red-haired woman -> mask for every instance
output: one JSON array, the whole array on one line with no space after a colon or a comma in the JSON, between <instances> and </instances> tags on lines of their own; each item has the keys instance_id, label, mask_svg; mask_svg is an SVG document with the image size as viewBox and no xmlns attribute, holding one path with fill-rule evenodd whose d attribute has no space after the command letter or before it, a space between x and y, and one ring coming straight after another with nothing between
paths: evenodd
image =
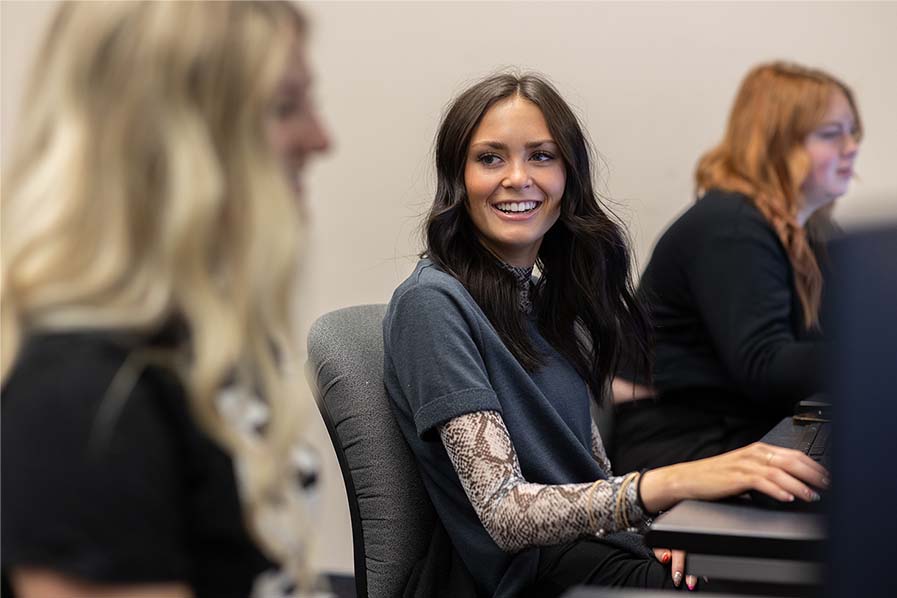
<instances>
[{"instance_id":1,"label":"red-haired woman","mask_svg":"<svg viewBox=\"0 0 897 598\"><path fill-rule=\"evenodd\" d=\"M698 201L671 225L658 242L639 286L649 303L657 338L653 383L657 398L623 402L618 405L613 461L622 471L656 466L715 455L755 441L792 410L795 403L822 390L820 309L824 262L821 251L832 202L848 190L862 132L858 110L851 89L830 74L781 61L756 67L746 76L737 95L723 141L700 159L695 173Z\"/></svg>"}]
</instances>

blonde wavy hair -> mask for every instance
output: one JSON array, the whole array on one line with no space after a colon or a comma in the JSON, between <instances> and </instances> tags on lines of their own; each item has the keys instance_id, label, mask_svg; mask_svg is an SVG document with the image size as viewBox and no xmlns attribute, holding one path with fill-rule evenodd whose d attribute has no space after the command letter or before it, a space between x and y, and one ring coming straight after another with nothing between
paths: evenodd
<instances>
[{"instance_id":1,"label":"blonde wavy hair","mask_svg":"<svg viewBox=\"0 0 897 598\"><path fill-rule=\"evenodd\" d=\"M186 325L186 340L170 360L183 382L195 417L203 428L235 457L246 483L242 494L251 530L275 526L269 513L290 505L288 465L300 421L301 378L297 373L291 302L302 238L301 214L263 127L291 50L305 36L305 21L291 2L66 2L58 11L39 54L23 106L2 196L2 378L7 379L25 339L36 332L79 328L153 335L176 320ZM248 395L263 395L270 417L257 435L241 434L216 408L216 394L231 380ZM262 548L300 576L304 570L302 529L290 529L293 540L279 541L257 532Z\"/></svg>"},{"instance_id":2,"label":"blonde wavy hair","mask_svg":"<svg viewBox=\"0 0 897 598\"><path fill-rule=\"evenodd\" d=\"M722 142L700 158L695 175L698 196L712 188L740 192L748 196L771 225L785 248L794 272L795 287L803 312L805 326L809 328L818 325L823 279L816 257L809 244L808 231L798 223L797 215L803 204L801 186L811 171L811 161L804 145L806 138L822 122L834 92L839 91L845 95L856 118L858 140L863 131L852 91L844 83L827 73L792 63L775 62L757 66L746 75L737 94ZM820 210L808 229L820 226L819 218L827 219L831 210Z\"/></svg>"}]
</instances>

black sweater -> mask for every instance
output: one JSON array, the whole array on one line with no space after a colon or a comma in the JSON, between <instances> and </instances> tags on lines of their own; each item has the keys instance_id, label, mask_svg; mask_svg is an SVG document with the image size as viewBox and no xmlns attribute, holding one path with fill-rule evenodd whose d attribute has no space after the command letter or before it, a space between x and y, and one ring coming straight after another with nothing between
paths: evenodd
<instances>
[{"instance_id":1,"label":"black sweater","mask_svg":"<svg viewBox=\"0 0 897 598\"><path fill-rule=\"evenodd\" d=\"M32 336L26 341L13 372L2 388L2 564L4 583L12 568L29 566L49 569L74 578L102 584L186 583L197 598L246 597L258 576L273 566L255 545L245 525L232 459L196 426L179 381L162 367L133 368L128 356L158 346L112 333L61 332ZM112 382L129 378L120 373L133 371L135 379L129 385Z\"/></svg>"},{"instance_id":2,"label":"black sweater","mask_svg":"<svg viewBox=\"0 0 897 598\"><path fill-rule=\"evenodd\" d=\"M805 327L788 256L774 231L749 198L741 194L711 190L673 223L658 242L640 282L640 293L649 305L655 329L656 345L653 383L661 398L619 409L614 468L646 467L719 453L756 440L782 417L792 412L794 403L820 390L821 336Z\"/></svg>"}]
</instances>

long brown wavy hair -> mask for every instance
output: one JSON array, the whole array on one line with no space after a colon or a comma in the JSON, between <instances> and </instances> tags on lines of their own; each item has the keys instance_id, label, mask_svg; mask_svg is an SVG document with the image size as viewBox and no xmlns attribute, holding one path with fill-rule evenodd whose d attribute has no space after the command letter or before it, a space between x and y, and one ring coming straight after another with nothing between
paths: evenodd
<instances>
[{"instance_id":1,"label":"long brown wavy hair","mask_svg":"<svg viewBox=\"0 0 897 598\"><path fill-rule=\"evenodd\" d=\"M801 186L811 171L811 161L804 145L806 137L820 124L835 92L840 91L845 95L855 116L858 140L862 133L860 117L852 91L847 85L826 72L787 62L775 62L757 66L748 73L741 85L731 111L725 136L721 143L700 158L695 172L696 188L699 197L713 187L748 195L779 236L792 265L796 292L802 306L805 325L810 328L818 325L823 279L816 256L810 246L815 223L804 228L798 223L797 215L803 204ZM829 210L820 210L822 219L828 217Z\"/></svg>"},{"instance_id":2,"label":"long brown wavy hair","mask_svg":"<svg viewBox=\"0 0 897 598\"><path fill-rule=\"evenodd\" d=\"M512 354L528 371L536 371L545 361L528 336L518 302L518 285L515 279L479 241L468 212L464 172L470 140L487 110L499 101L517 95L539 106L564 162L567 177L558 220L546 234L540 246L536 263L542 276L536 288L535 313L541 333L551 345L568 358L586 382L597 401L604 399L625 346L645 374L650 370L649 321L643 305L635 298L631 275L629 247L624 230L593 188L592 151L583 129L571 108L547 79L533 73L499 73L475 83L454 100L441 122L436 142L437 190L425 227L426 256L460 281L481 307Z\"/></svg>"}]
</instances>

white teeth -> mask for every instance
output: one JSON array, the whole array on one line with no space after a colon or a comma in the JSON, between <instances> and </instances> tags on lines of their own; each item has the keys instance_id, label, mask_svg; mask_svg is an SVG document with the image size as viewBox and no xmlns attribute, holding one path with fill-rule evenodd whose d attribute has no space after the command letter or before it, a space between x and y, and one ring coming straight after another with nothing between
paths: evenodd
<instances>
[{"instance_id":1,"label":"white teeth","mask_svg":"<svg viewBox=\"0 0 897 598\"><path fill-rule=\"evenodd\" d=\"M530 211L536 207L538 203L534 201L525 201L521 202L509 202L496 205L498 210L508 213L517 213Z\"/></svg>"}]
</instances>

